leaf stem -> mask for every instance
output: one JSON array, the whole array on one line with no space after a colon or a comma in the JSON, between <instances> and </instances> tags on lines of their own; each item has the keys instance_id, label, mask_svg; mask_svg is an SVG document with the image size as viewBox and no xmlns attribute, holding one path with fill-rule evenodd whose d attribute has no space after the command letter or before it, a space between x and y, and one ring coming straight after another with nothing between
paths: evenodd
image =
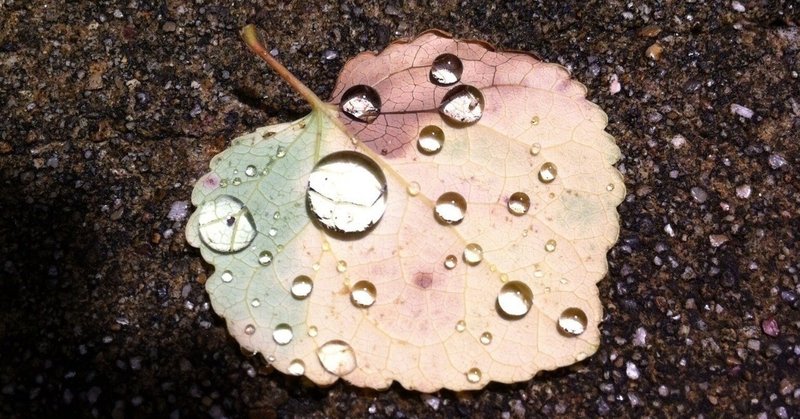
<instances>
[{"instance_id":1,"label":"leaf stem","mask_svg":"<svg viewBox=\"0 0 800 419\"><path fill-rule=\"evenodd\" d=\"M290 71L274 58L269 53L259 39L255 25L249 24L241 29L241 37L250 50L258 56L264 61L299 94L310 104L312 108L320 110L325 108L325 103L312 91L293 75Z\"/></svg>"}]
</instances>

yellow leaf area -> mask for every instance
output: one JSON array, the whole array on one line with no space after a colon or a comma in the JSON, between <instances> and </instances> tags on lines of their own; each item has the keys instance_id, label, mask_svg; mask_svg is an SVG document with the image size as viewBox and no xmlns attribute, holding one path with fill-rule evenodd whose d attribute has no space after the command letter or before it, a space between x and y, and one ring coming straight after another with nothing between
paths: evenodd
<instances>
[{"instance_id":1,"label":"yellow leaf area","mask_svg":"<svg viewBox=\"0 0 800 419\"><path fill-rule=\"evenodd\" d=\"M541 370L555 369L584 359L597 350L602 309L596 284L607 272L606 252L618 238L619 222L616 207L626 194L621 176L613 166L620 152L606 131L607 115L584 98L587 91L560 66L541 62L528 54L496 52L481 42L455 40L437 32L428 32L411 41L393 43L380 54L362 54L348 62L340 75L331 105L317 106L309 116L292 123L266 127L234 140L231 147L213 159L210 172L198 181L191 200L198 207L187 227L187 238L216 269L206 284L214 310L226 319L230 332L244 348L262 354L279 372L304 376L323 386L341 378L359 387L386 388L395 380L407 388L422 391L480 389L491 381L507 383L528 380ZM431 76L433 61L446 52L456 57L463 68L454 81ZM363 102L349 102L353 86L370 86L380 99L366 96L367 104L377 106L372 118L354 119ZM471 85L483 99L444 107L452 90ZM340 151L363 170L344 176L350 166L320 168L325 157ZM478 121L455 122L447 112L477 112ZM420 133L437 132L435 147L420 142ZM360 217L375 217L349 233ZM326 222L324 214L345 217ZM367 202L356 202L360 196L370 197Z\"/></svg>"}]
</instances>

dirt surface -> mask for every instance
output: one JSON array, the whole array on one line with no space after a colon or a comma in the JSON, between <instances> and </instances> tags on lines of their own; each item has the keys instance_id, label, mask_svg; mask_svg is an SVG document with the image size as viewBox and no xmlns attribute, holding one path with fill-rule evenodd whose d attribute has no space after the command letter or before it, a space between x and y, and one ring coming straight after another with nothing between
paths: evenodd
<instances>
[{"instance_id":1,"label":"dirt surface","mask_svg":"<svg viewBox=\"0 0 800 419\"><path fill-rule=\"evenodd\" d=\"M691 417L797 417L800 413L800 169L800 10L796 1L675 2L523 2L494 5L448 2L326 5L316 1L280 2L136 1L0 1L0 314L0 417L366 417L522 417L526 416ZM233 137L263 125L295 119L309 110L302 100L242 46L237 30L247 22L262 26L279 59L323 98L329 96L341 64L362 50L380 50L392 40L437 27L463 38L482 38L502 48L532 51L569 68L606 112L624 156L620 164L630 194L620 207L622 230L619 243L609 252L610 276L599 284L605 312L601 350L585 362L514 385L492 385L480 392L421 395L395 386L382 393L338 383L327 390L271 371L262 360L242 354L210 307L202 284L210 269L184 240L185 219L171 209L176 202L188 200L193 183Z\"/></svg>"}]
</instances>

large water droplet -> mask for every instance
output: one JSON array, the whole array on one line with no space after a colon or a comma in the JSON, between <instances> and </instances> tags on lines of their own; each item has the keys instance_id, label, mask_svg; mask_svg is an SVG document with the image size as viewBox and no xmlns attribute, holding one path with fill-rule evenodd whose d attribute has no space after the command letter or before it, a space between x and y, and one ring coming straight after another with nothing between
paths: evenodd
<instances>
[{"instance_id":1,"label":"large water droplet","mask_svg":"<svg viewBox=\"0 0 800 419\"><path fill-rule=\"evenodd\" d=\"M557 244L556 240L552 239L549 239L545 244L545 250L548 252L552 252L556 250Z\"/></svg>"},{"instance_id":2,"label":"large water droplet","mask_svg":"<svg viewBox=\"0 0 800 419\"><path fill-rule=\"evenodd\" d=\"M454 255L447 255L444 261L444 264L445 268L450 269L454 269L457 265L457 257Z\"/></svg>"},{"instance_id":3,"label":"large water droplet","mask_svg":"<svg viewBox=\"0 0 800 419\"><path fill-rule=\"evenodd\" d=\"M245 170L245 174L249 177L255 177L258 172L257 173L257 168L253 165L248 165Z\"/></svg>"},{"instance_id":4,"label":"large water droplet","mask_svg":"<svg viewBox=\"0 0 800 419\"><path fill-rule=\"evenodd\" d=\"M439 152L443 145L445 138L443 130L439 126L430 125L425 127L420 131L417 145L420 151L425 154L434 154Z\"/></svg>"},{"instance_id":5,"label":"large water droplet","mask_svg":"<svg viewBox=\"0 0 800 419\"><path fill-rule=\"evenodd\" d=\"M270 251L266 250L260 252L258 258L259 265L266 266L270 265L273 259L273 255Z\"/></svg>"},{"instance_id":6,"label":"large water droplet","mask_svg":"<svg viewBox=\"0 0 800 419\"><path fill-rule=\"evenodd\" d=\"M466 263L473 266L478 265L482 260L483 254L483 250L481 246L476 243L470 243L465 246L463 254L463 258Z\"/></svg>"},{"instance_id":7,"label":"large water droplet","mask_svg":"<svg viewBox=\"0 0 800 419\"><path fill-rule=\"evenodd\" d=\"M484 98L481 92L475 87L468 85L460 85L455 87L446 93L438 109L443 118L450 123L457 125L470 125L476 123L482 116L484 108Z\"/></svg>"},{"instance_id":8,"label":"large water droplet","mask_svg":"<svg viewBox=\"0 0 800 419\"><path fill-rule=\"evenodd\" d=\"M519 281L510 281L503 285L497 298L497 305L502 315L513 318L519 318L527 314L531 307L533 297L531 289L525 284Z\"/></svg>"},{"instance_id":9,"label":"large water droplet","mask_svg":"<svg viewBox=\"0 0 800 419\"><path fill-rule=\"evenodd\" d=\"M557 167L551 162L545 162L541 167L539 171L538 176L539 180L544 183L550 183L556 178L557 174Z\"/></svg>"},{"instance_id":10,"label":"large water droplet","mask_svg":"<svg viewBox=\"0 0 800 419\"><path fill-rule=\"evenodd\" d=\"M229 271L224 271L221 275L221 280L225 283L229 283L233 280L233 276L231 272Z\"/></svg>"},{"instance_id":11,"label":"large water droplet","mask_svg":"<svg viewBox=\"0 0 800 419\"><path fill-rule=\"evenodd\" d=\"M466 373L466 377L469 382L472 383L478 383L481 379L482 374L479 368L472 368Z\"/></svg>"},{"instance_id":12,"label":"large water droplet","mask_svg":"<svg viewBox=\"0 0 800 419\"><path fill-rule=\"evenodd\" d=\"M490 332L484 332L480 337L480 341L483 345L487 345L491 343L492 341L493 336L492 335Z\"/></svg>"},{"instance_id":13,"label":"large water droplet","mask_svg":"<svg viewBox=\"0 0 800 419\"><path fill-rule=\"evenodd\" d=\"M351 289L351 302L355 305L362 308L367 308L375 303L377 292L375 285L369 281L362 280L353 285Z\"/></svg>"},{"instance_id":14,"label":"large water droplet","mask_svg":"<svg viewBox=\"0 0 800 419\"><path fill-rule=\"evenodd\" d=\"M280 345L285 345L289 343L293 338L293 331L291 326L285 323L280 323L282 324L277 325L273 331L272 335L275 342Z\"/></svg>"},{"instance_id":15,"label":"large water droplet","mask_svg":"<svg viewBox=\"0 0 800 419\"><path fill-rule=\"evenodd\" d=\"M362 232L373 226L380 220L386 209L386 179L380 168L368 157L362 154L350 151L343 151L331 154L322 159L313 170L309 178L307 195L310 209L316 216L320 223L330 230L348 233Z\"/></svg>"},{"instance_id":16,"label":"large water droplet","mask_svg":"<svg viewBox=\"0 0 800 419\"><path fill-rule=\"evenodd\" d=\"M346 114L352 118L367 123L371 123L379 116L381 108L381 100L379 95L375 89L366 85L356 85L351 87L343 94L340 105L341 110Z\"/></svg>"},{"instance_id":17,"label":"large water droplet","mask_svg":"<svg viewBox=\"0 0 800 419\"><path fill-rule=\"evenodd\" d=\"M291 287L291 292L293 297L297 299L304 299L310 295L313 289L313 282L311 278L305 275L300 275L293 280Z\"/></svg>"},{"instance_id":18,"label":"large water droplet","mask_svg":"<svg viewBox=\"0 0 800 419\"><path fill-rule=\"evenodd\" d=\"M587 317L584 311L578 308L572 307L563 311L559 317L558 322L559 329L561 333L570 336L576 336L581 334L585 331L588 321Z\"/></svg>"},{"instance_id":19,"label":"large water droplet","mask_svg":"<svg viewBox=\"0 0 800 419\"><path fill-rule=\"evenodd\" d=\"M443 86L454 84L459 81L463 71L463 62L456 56L449 53L438 55L433 62L430 71L430 81L435 84Z\"/></svg>"},{"instance_id":20,"label":"large water droplet","mask_svg":"<svg viewBox=\"0 0 800 419\"><path fill-rule=\"evenodd\" d=\"M522 192L514 192L509 198L507 203L509 212L514 215L523 215L528 212L531 203L530 198L526 193Z\"/></svg>"},{"instance_id":21,"label":"large water droplet","mask_svg":"<svg viewBox=\"0 0 800 419\"><path fill-rule=\"evenodd\" d=\"M292 375L299 376L303 375L305 371L305 365L303 361L299 359L296 359L290 362L288 369L288 373Z\"/></svg>"},{"instance_id":22,"label":"large water droplet","mask_svg":"<svg viewBox=\"0 0 800 419\"><path fill-rule=\"evenodd\" d=\"M467 204L463 196L455 192L446 192L437 199L435 209L435 214L438 220L447 224L456 224L462 221L465 215Z\"/></svg>"},{"instance_id":23,"label":"large water droplet","mask_svg":"<svg viewBox=\"0 0 800 419\"><path fill-rule=\"evenodd\" d=\"M233 253L245 249L256 237L257 232L254 220L250 212L239 199L226 195L220 195L212 201L208 201L202 204L199 209L198 221L200 238L208 247L217 252L224 253Z\"/></svg>"},{"instance_id":24,"label":"large water droplet","mask_svg":"<svg viewBox=\"0 0 800 419\"><path fill-rule=\"evenodd\" d=\"M317 349L317 355L320 362L325 370L337 376L344 376L354 371L357 366L355 353L352 347L346 342L339 340L330 340Z\"/></svg>"}]
</instances>

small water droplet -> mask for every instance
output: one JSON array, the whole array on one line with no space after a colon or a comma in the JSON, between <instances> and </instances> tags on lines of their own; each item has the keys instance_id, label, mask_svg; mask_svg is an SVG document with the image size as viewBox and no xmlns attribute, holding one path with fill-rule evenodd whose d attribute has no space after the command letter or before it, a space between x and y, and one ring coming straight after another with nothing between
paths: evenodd
<instances>
[{"instance_id":1,"label":"small water droplet","mask_svg":"<svg viewBox=\"0 0 800 419\"><path fill-rule=\"evenodd\" d=\"M466 377L469 382L472 383L478 383L481 379L482 374L479 368L472 368L466 373Z\"/></svg>"},{"instance_id":2,"label":"small water droplet","mask_svg":"<svg viewBox=\"0 0 800 419\"><path fill-rule=\"evenodd\" d=\"M308 329L308 336L312 337L316 337L318 334L318 330L316 326L310 326Z\"/></svg>"},{"instance_id":3,"label":"small water droplet","mask_svg":"<svg viewBox=\"0 0 800 419\"><path fill-rule=\"evenodd\" d=\"M572 307L563 311L559 317L558 322L558 327L562 334L569 336L576 336L581 334L585 331L588 321L587 317L584 311L578 308Z\"/></svg>"},{"instance_id":4,"label":"small water droplet","mask_svg":"<svg viewBox=\"0 0 800 419\"><path fill-rule=\"evenodd\" d=\"M557 244L556 240L552 239L549 239L545 244L545 250L548 252L552 252L556 250Z\"/></svg>"},{"instance_id":5,"label":"small water droplet","mask_svg":"<svg viewBox=\"0 0 800 419\"><path fill-rule=\"evenodd\" d=\"M503 285L497 298L497 305L500 310L502 315L513 318L520 318L528 313L532 305L532 301L533 297L531 289L525 284L519 281L510 281Z\"/></svg>"},{"instance_id":6,"label":"small water droplet","mask_svg":"<svg viewBox=\"0 0 800 419\"><path fill-rule=\"evenodd\" d=\"M355 305L362 308L367 308L374 304L376 299L377 291L373 283L363 280L353 285L350 296L351 298L351 302Z\"/></svg>"},{"instance_id":7,"label":"small water droplet","mask_svg":"<svg viewBox=\"0 0 800 419\"><path fill-rule=\"evenodd\" d=\"M268 235L271 237L275 237L277 234L277 229L275 228L270 228L268 231Z\"/></svg>"},{"instance_id":8,"label":"small water droplet","mask_svg":"<svg viewBox=\"0 0 800 419\"><path fill-rule=\"evenodd\" d=\"M509 277L508 276L506 273L501 273L499 277L501 281L501 282L505 283L508 282Z\"/></svg>"},{"instance_id":9,"label":"small water droplet","mask_svg":"<svg viewBox=\"0 0 800 419\"><path fill-rule=\"evenodd\" d=\"M330 243L327 241L323 241L322 244L322 248L323 252L325 252L330 251L331 247L330 248Z\"/></svg>"},{"instance_id":10,"label":"small water droplet","mask_svg":"<svg viewBox=\"0 0 800 419\"><path fill-rule=\"evenodd\" d=\"M381 100L379 95L375 89L366 85L356 85L351 87L343 94L340 105L341 110L350 117L361 122L370 123L379 116L381 107Z\"/></svg>"},{"instance_id":11,"label":"small water droplet","mask_svg":"<svg viewBox=\"0 0 800 419\"><path fill-rule=\"evenodd\" d=\"M277 158L281 158L285 157L287 151L285 147L283 146L278 146L276 150L276 156Z\"/></svg>"},{"instance_id":12,"label":"small water droplet","mask_svg":"<svg viewBox=\"0 0 800 419\"><path fill-rule=\"evenodd\" d=\"M244 329L244 333L248 335L252 335L254 334L256 330L255 326L251 324L247 324Z\"/></svg>"},{"instance_id":13,"label":"small water droplet","mask_svg":"<svg viewBox=\"0 0 800 419\"><path fill-rule=\"evenodd\" d=\"M225 283L229 283L233 280L233 276L231 272L229 271L224 271L221 275L221 280Z\"/></svg>"},{"instance_id":14,"label":"small water droplet","mask_svg":"<svg viewBox=\"0 0 800 419\"><path fill-rule=\"evenodd\" d=\"M312 269L315 271L319 271L319 270L321 266L319 262L314 262L316 263L312 264Z\"/></svg>"},{"instance_id":15,"label":"small water droplet","mask_svg":"<svg viewBox=\"0 0 800 419\"><path fill-rule=\"evenodd\" d=\"M283 251L284 249L284 245L280 244L279 243L276 247L276 251L279 253Z\"/></svg>"},{"instance_id":16,"label":"small water droplet","mask_svg":"<svg viewBox=\"0 0 800 419\"><path fill-rule=\"evenodd\" d=\"M456 125L470 125L476 123L482 116L484 105L484 98L481 92L475 87L468 85L458 85L446 93L438 109L442 117L447 121Z\"/></svg>"},{"instance_id":17,"label":"small water droplet","mask_svg":"<svg viewBox=\"0 0 800 419\"><path fill-rule=\"evenodd\" d=\"M472 266L478 265L482 261L483 251L482 247L476 243L470 243L465 246L463 254L463 260L468 264Z\"/></svg>"},{"instance_id":18,"label":"small water droplet","mask_svg":"<svg viewBox=\"0 0 800 419\"><path fill-rule=\"evenodd\" d=\"M450 269L454 269L457 265L457 257L454 255L449 255L444 259L444 264L445 268Z\"/></svg>"},{"instance_id":19,"label":"small water droplet","mask_svg":"<svg viewBox=\"0 0 800 419\"><path fill-rule=\"evenodd\" d=\"M416 196L420 193L421 189L419 183L415 181L413 181L409 183L407 187L407 191L410 196Z\"/></svg>"},{"instance_id":20,"label":"small water droplet","mask_svg":"<svg viewBox=\"0 0 800 419\"><path fill-rule=\"evenodd\" d=\"M540 143L533 143L530 148L530 153L532 156L536 156L540 153L541 149L541 147Z\"/></svg>"},{"instance_id":21,"label":"small water droplet","mask_svg":"<svg viewBox=\"0 0 800 419\"><path fill-rule=\"evenodd\" d=\"M373 160L362 154L350 151L342 151L328 155L317 164L310 175L308 183L307 196L310 208L319 223L333 231L348 233L363 232L375 225L382 217L386 208L386 179L382 171Z\"/></svg>"},{"instance_id":22,"label":"small water droplet","mask_svg":"<svg viewBox=\"0 0 800 419\"><path fill-rule=\"evenodd\" d=\"M543 183L550 183L556 178L557 174L557 170L556 165L550 162L545 162L541 167L539 171L538 176L539 180Z\"/></svg>"},{"instance_id":23,"label":"small water droplet","mask_svg":"<svg viewBox=\"0 0 800 419\"><path fill-rule=\"evenodd\" d=\"M241 185L242 181L241 178L237 177L234 177L232 181L232 185L237 186Z\"/></svg>"},{"instance_id":24,"label":"small water droplet","mask_svg":"<svg viewBox=\"0 0 800 419\"><path fill-rule=\"evenodd\" d=\"M537 268L534 272L534 277L538 278L542 278L544 276L544 272L542 270L538 269Z\"/></svg>"},{"instance_id":25,"label":"small water droplet","mask_svg":"<svg viewBox=\"0 0 800 419\"><path fill-rule=\"evenodd\" d=\"M273 215L273 219L277 220L280 219L281 215L279 211L275 211Z\"/></svg>"},{"instance_id":26,"label":"small water droplet","mask_svg":"<svg viewBox=\"0 0 800 419\"><path fill-rule=\"evenodd\" d=\"M464 332L466 328L466 324L464 320L460 320L456 323L455 330L458 332Z\"/></svg>"},{"instance_id":27,"label":"small water droplet","mask_svg":"<svg viewBox=\"0 0 800 419\"><path fill-rule=\"evenodd\" d=\"M253 241L257 234L254 220L250 212L239 199L226 195L220 195L214 200L203 203L198 210L198 229L201 240L211 249L220 253L234 253L243 250Z\"/></svg>"},{"instance_id":28,"label":"small water droplet","mask_svg":"<svg viewBox=\"0 0 800 419\"><path fill-rule=\"evenodd\" d=\"M270 265L273 259L273 255L270 251L266 250L260 252L258 259L259 264L263 265L261 266L266 266Z\"/></svg>"},{"instance_id":29,"label":"small water droplet","mask_svg":"<svg viewBox=\"0 0 800 419\"><path fill-rule=\"evenodd\" d=\"M251 306L254 307L259 307L261 304L260 300L258 298L254 298L251 302Z\"/></svg>"},{"instance_id":30,"label":"small water droplet","mask_svg":"<svg viewBox=\"0 0 800 419\"><path fill-rule=\"evenodd\" d=\"M430 125L425 127L420 131L417 144L419 149L422 153L430 155L438 153L442 148L445 138L443 130L439 127L434 125Z\"/></svg>"},{"instance_id":31,"label":"small water droplet","mask_svg":"<svg viewBox=\"0 0 800 419\"><path fill-rule=\"evenodd\" d=\"M615 187L614 184L610 183L606 186L606 190L610 192L614 190Z\"/></svg>"},{"instance_id":32,"label":"small water droplet","mask_svg":"<svg viewBox=\"0 0 800 419\"><path fill-rule=\"evenodd\" d=\"M305 275L298 275L293 281L291 287L291 293L294 298L299 299L304 299L310 295L313 289L313 282L311 278Z\"/></svg>"},{"instance_id":33,"label":"small water droplet","mask_svg":"<svg viewBox=\"0 0 800 419\"><path fill-rule=\"evenodd\" d=\"M342 260L338 260L336 268L338 273L343 273L347 271L347 265L346 261Z\"/></svg>"},{"instance_id":34,"label":"small water droplet","mask_svg":"<svg viewBox=\"0 0 800 419\"><path fill-rule=\"evenodd\" d=\"M273 339L277 344L281 345L285 345L289 343L293 338L293 331L291 326L285 323L281 323L276 326L272 333Z\"/></svg>"},{"instance_id":35,"label":"small water droplet","mask_svg":"<svg viewBox=\"0 0 800 419\"><path fill-rule=\"evenodd\" d=\"M253 165L248 165L245 170L245 172L246 176L250 177L254 177L258 172L257 173L257 168Z\"/></svg>"},{"instance_id":36,"label":"small water droplet","mask_svg":"<svg viewBox=\"0 0 800 419\"><path fill-rule=\"evenodd\" d=\"M539 124L540 120L541 119L537 116L533 116L530 121L531 125L535 126Z\"/></svg>"},{"instance_id":37,"label":"small water droplet","mask_svg":"<svg viewBox=\"0 0 800 419\"><path fill-rule=\"evenodd\" d=\"M491 333L489 332L484 332L480 337L480 342L485 345L487 345L491 343L493 337Z\"/></svg>"},{"instance_id":38,"label":"small water droplet","mask_svg":"<svg viewBox=\"0 0 800 419\"><path fill-rule=\"evenodd\" d=\"M449 53L438 55L433 62L430 71L430 81L435 84L442 86L450 85L459 81L463 72L463 62L456 56Z\"/></svg>"},{"instance_id":39,"label":"small water droplet","mask_svg":"<svg viewBox=\"0 0 800 419\"><path fill-rule=\"evenodd\" d=\"M522 192L514 192L509 198L507 204L509 212L514 215L523 215L528 212L531 202L529 197L526 193Z\"/></svg>"},{"instance_id":40,"label":"small water droplet","mask_svg":"<svg viewBox=\"0 0 800 419\"><path fill-rule=\"evenodd\" d=\"M464 218L467 206L467 203L463 196L455 192L446 192L437 199L435 209L435 214L438 220L447 224L456 224L461 222Z\"/></svg>"},{"instance_id":41,"label":"small water droplet","mask_svg":"<svg viewBox=\"0 0 800 419\"><path fill-rule=\"evenodd\" d=\"M338 376L344 376L354 371L357 366L355 352L349 343L339 340L330 340L317 349L317 356L323 367L327 371Z\"/></svg>"},{"instance_id":42,"label":"small water droplet","mask_svg":"<svg viewBox=\"0 0 800 419\"><path fill-rule=\"evenodd\" d=\"M296 359L290 362L288 369L288 373L292 375L299 376L303 375L305 371L305 366L303 361L299 359Z\"/></svg>"},{"instance_id":43,"label":"small water droplet","mask_svg":"<svg viewBox=\"0 0 800 419\"><path fill-rule=\"evenodd\" d=\"M228 181L227 179L221 179L219 185L222 189L223 188L227 187L229 182Z\"/></svg>"},{"instance_id":44,"label":"small water droplet","mask_svg":"<svg viewBox=\"0 0 800 419\"><path fill-rule=\"evenodd\" d=\"M569 282L566 278L562 278L559 280L560 284L565 285Z\"/></svg>"},{"instance_id":45,"label":"small water droplet","mask_svg":"<svg viewBox=\"0 0 800 419\"><path fill-rule=\"evenodd\" d=\"M274 363L276 360L275 356L271 355L269 355L266 359L268 363Z\"/></svg>"}]
</instances>

